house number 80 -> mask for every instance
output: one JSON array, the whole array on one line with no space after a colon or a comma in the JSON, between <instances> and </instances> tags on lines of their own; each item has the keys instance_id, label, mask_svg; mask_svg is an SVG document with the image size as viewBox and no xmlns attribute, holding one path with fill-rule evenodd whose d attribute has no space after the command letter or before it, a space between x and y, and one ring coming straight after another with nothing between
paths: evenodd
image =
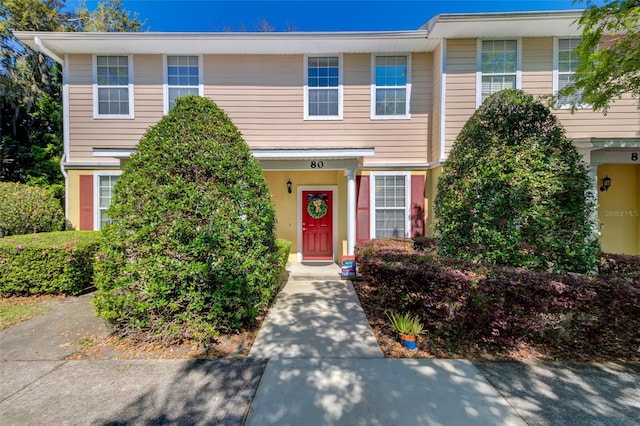
<instances>
[{"instance_id":1,"label":"house number 80","mask_svg":"<svg viewBox=\"0 0 640 426\"><path fill-rule=\"evenodd\" d=\"M324 165L323 161L311 161L310 166L310 168L314 169L317 168L323 168L324 166Z\"/></svg>"}]
</instances>

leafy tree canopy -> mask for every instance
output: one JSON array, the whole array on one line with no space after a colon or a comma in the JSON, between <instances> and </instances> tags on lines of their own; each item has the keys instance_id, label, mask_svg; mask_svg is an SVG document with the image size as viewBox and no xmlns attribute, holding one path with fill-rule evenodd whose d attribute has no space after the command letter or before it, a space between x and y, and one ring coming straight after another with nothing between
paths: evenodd
<instances>
[{"instance_id":1,"label":"leafy tree canopy","mask_svg":"<svg viewBox=\"0 0 640 426\"><path fill-rule=\"evenodd\" d=\"M138 17L124 10L120 0L106 0L98 4L95 10L90 11L84 6L74 12L65 11L65 2L61 0L1 0L0 9L0 181L12 181L43 185L54 185L61 189L62 177L59 168L59 162L62 151L62 126L61 71L59 64L24 45L14 36L13 31L138 31L143 24L138 21Z\"/></svg>"},{"instance_id":2,"label":"leafy tree canopy","mask_svg":"<svg viewBox=\"0 0 640 426\"><path fill-rule=\"evenodd\" d=\"M120 0L101 1L97 6L95 10L91 11L87 9L85 0L82 2L79 8L74 11L77 18L77 23L80 27L82 31L95 32L133 32L140 31L145 24L139 21L139 16L137 12L131 13L124 8Z\"/></svg>"},{"instance_id":3,"label":"leafy tree canopy","mask_svg":"<svg viewBox=\"0 0 640 426\"><path fill-rule=\"evenodd\" d=\"M579 21L582 32L581 42L577 47L579 63L573 84L561 91L562 96L581 93L581 103L591 104L595 110L606 112L613 101L628 92L634 98L640 100L640 0L611 0L599 6L595 0L586 0L587 7Z\"/></svg>"}]
</instances>

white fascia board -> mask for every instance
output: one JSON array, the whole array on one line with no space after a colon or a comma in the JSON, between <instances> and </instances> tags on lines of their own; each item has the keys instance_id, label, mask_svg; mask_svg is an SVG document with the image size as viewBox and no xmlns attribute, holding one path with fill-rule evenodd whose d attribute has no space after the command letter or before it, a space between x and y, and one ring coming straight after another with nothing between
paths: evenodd
<instances>
[{"instance_id":1,"label":"white fascia board","mask_svg":"<svg viewBox=\"0 0 640 426\"><path fill-rule=\"evenodd\" d=\"M256 159L296 159L335 158L346 158L369 157L374 156L374 148L362 148L330 149L332 148L322 149L253 149L252 153Z\"/></svg>"},{"instance_id":2,"label":"white fascia board","mask_svg":"<svg viewBox=\"0 0 640 426\"><path fill-rule=\"evenodd\" d=\"M393 52L402 51L410 52L431 51L435 45L427 40L427 32L422 30L381 32L301 32L275 33L220 33L138 32L134 33L64 32L34 32L16 31L15 35L23 42L31 47L38 49L35 39L45 42L48 50L52 55L77 54L113 54L125 52L132 54L163 54L167 52L179 52L184 55L207 54L322 54L339 52L345 53Z\"/></svg>"}]
</instances>

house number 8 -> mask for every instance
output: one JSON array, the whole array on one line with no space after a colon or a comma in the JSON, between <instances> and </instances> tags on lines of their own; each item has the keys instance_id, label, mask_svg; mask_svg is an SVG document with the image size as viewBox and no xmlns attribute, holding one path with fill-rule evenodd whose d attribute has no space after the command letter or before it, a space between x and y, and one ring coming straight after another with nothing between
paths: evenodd
<instances>
[{"instance_id":1,"label":"house number 8","mask_svg":"<svg viewBox=\"0 0 640 426\"><path fill-rule=\"evenodd\" d=\"M631 160L634 161L638 161L638 153L635 152L631 154Z\"/></svg>"},{"instance_id":2,"label":"house number 8","mask_svg":"<svg viewBox=\"0 0 640 426\"><path fill-rule=\"evenodd\" d=\"M324 165L323 161L311 161L310 166L310 168L314 169L317 168L323 168L324 166Z\"/></svg>"}]
</instances>

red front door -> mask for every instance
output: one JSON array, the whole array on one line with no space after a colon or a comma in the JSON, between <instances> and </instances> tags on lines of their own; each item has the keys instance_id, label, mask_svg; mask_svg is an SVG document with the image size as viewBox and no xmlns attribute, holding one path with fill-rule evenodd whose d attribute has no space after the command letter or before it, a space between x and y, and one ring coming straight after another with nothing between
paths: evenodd
<instances>
[{"instance_id":1,"label":"red front door","mask_svg":"<svg viewBox=\"0 0 640 426\"><path fill-rule=\"evenodd\" d=\"M302 191L302 239L303 243L302 252L303 260L333 260L333 246L332 191Z\"/></svg>"}]
</instances>

